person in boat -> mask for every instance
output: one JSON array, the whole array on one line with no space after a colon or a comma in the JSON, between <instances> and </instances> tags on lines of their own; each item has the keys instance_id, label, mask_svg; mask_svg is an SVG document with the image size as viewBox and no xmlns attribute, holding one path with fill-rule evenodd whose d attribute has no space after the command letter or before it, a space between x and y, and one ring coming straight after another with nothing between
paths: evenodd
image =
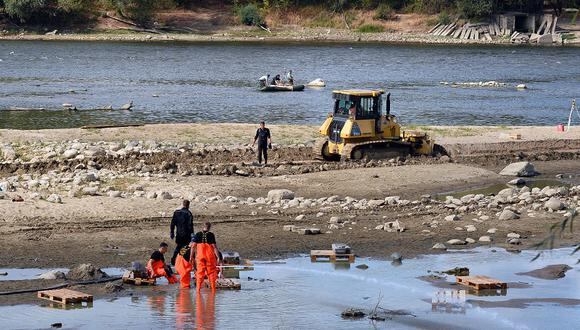
<instances>
[{"instance_id":1,"label":"person in boat","mask_svg":"<svg viewBox=\"0 0 580 330\"><path fill-rule=\"evenodd\" d=\"M153 252L148 262L146 267L149 278L166 277L169 283L173 284L177 282L177 279L172 270L171 267L165 264L164 254L167 253L168 247L167 243L162 242L160 245L158 250Z\"/></svg>"},{"instance_id":2,"label":"person in boat","mask_svg":"<svg viewBox=\"0 0 580 330\"><path fill-rule=\"evenodd\" d=\"M190 264L195 264L195 269L196 289L199 293L206 277L208 278L212 292L215 292L217 279L219 274L218 265L221 261L221 255L218 250L215 235L210 231L211 227L211 223L207 222L204 225L203 230L195 234L195 235L190 246L192 252L190 258Z\"/></svg>"},{"instance_id":3,"label":"person in boat","mask_svg":"<svg viewBox=\"0 0 580 330\"><path fill-rule=\"evenodd\" d=\"M278 74L272 79L271 84L271 85L276 86L278 86L282 84L281 78L279 74Z\"/></svg>"},{"instance_id":4,"label":"person in boat","mask_svg":"<svg viewBox=\"0 0 580 330\"><path fill-rule=\"evenodd\" d=\"M265 75L259 78L259 86L262 87L266 87L269 79L269 75Z\"/></svg>"},{"instance_id":5,"label":"person in boat","mask_svg":"<svg viewBox=\"0 0 580 330\"><path fill-rule=\"evenodd\" d=\"M293 75L292 70L289 70L287 74L286 75L286 79L289 85L292 86L294 85L294 79Z\"/></svg>"}]
</instances>

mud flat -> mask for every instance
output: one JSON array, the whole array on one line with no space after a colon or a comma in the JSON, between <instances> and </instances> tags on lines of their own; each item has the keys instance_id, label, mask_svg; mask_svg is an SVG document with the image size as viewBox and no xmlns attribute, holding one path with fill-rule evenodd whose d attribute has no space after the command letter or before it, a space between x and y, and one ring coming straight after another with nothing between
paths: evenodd
<instances>
[{"instance_id":1,"label":"mud flat","mask_svg":"<svg viewBox=\"0 0 580 330\"><path fill-rule=\"evenodd\" d=\"M313 126L272 126L275 145L268 168L252 165L256 153L247 145L256 127L243 124L179 124L93 130L70 129L31 131L1 130L0 193L0 235L14 253L0 255L0 263L6 267L69 267L86 261L102 267L124 267L132 261L145 259L160 241L168 241L170 216L184 198L191 199L196 222L212 221L223 249L239 251L245 257L264 259L283 258L330 246L332 242L343 241L352 244L358 255L385 258L394 251L409 256L425 253L445 253L432 247L439 242L447 247L463 249L478 246L500 246L515 250L529 248L547 235L549 226L564 219L572 209L579 207L580 133L575 127L570 133L558 133L551 127L420 127L434 135L449 155L340 163L312 161L311 146L317 134ZM529 159L541 175L527 180L549 180L548 184L533 188L504 185L515 178L497 175L506 164ZM290 189L296 198L279 200L268 193L277 189ZM566 232L558 244L568 245L578 242L578 232ZM488 194L473 194L468 190L498 185L504 189ZM299 228L318 228L322 235L300 235ZM549 208L547 202L553 198L559 201L557 209ZM520 134L521 140L509 139L512 133Z\"/></svg>"}]
</instances>

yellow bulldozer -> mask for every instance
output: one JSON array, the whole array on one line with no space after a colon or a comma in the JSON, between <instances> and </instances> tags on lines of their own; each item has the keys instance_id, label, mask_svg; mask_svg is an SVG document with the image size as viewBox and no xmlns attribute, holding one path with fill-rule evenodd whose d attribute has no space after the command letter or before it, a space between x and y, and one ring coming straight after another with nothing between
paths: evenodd
<instances>
[{"instance_id":1,"label":"yellow bulldozer","mask_svg":"<svg viewBox=\"0 0 580 330\"><path fill-rule=\"evenodd\" d=\"M341 90L333 92L334 108L320 128L320 134L324 137L318 140L314 147L313 151L316 158L321 158L325 160L350 160L373 159L385 159L417 154L429 155L433 153L434 143L427 134L413 131L401 131L401 127L390 110L390 93L385 95L384 90Z\"/></svg>"}]
</instances>

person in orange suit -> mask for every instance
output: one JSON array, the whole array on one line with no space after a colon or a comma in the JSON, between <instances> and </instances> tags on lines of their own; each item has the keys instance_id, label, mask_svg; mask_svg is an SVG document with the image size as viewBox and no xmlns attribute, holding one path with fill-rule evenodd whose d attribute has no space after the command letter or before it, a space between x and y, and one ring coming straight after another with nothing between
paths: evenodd
<instances>
[{"instance_id":1,"label":"person in orange suit","mask_svg":"<svg viewBox=\"0 0 580 330\"><path fill-rule=\"evenodd\" d=\"M191 292L188 290L179 290L175 302L175 314L176 320L175 329L178 330L193 329L195 322L195 311L192 300Z\"/></svg>"},{"instance_id":2,"label":"person in orange suit","mask_svg":"<svg viewBox=\"0 0 580 330\"><path fill-rule=\"evenodd\" d=\"M214 234L210 231L212 223L206 222L201 232L196 233L191 244L191 251L194 252L191 257L190 263L193 264L194 260L196 268L195 275L197 292L199 292L206 277L208 278L212 291L215 292L216 288L216 283L218 276L218 261L221 262L221 257L219 252Z\"/></svg>"},{"instance_id":3,"label":"person in orange suit","mask_svg":"<svg viewBox=\"0 0 580 330\"><path fill-rule=\"evenodd\" d=\"M177 279L173 272L169 266L165 264L164 254L168 251L168 244L163 242L160 245L159 249L152 254L146 266L148 274L150 278L166 277L169 283L172 284L177 283Z\"/></svg>"},{"instance_id":4,"label":"person in orange suit","mask_svg":"<svg viewBox=\"0 0 580 330\"><path fill-rule=\"evenodd\" d=\"M190 288L191 282L191 272L194 264L190 263L191 257L191 248L189 245L180 249L180 250L176 258L175 264L175 268L180 277L180 282L181 288Z\"/></svg>"}]
</instances>

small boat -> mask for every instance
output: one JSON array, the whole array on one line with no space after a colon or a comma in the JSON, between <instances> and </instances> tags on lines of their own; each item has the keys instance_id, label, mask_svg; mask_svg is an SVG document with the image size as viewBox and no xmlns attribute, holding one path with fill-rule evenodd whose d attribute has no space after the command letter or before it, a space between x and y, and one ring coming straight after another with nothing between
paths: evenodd
<instances>
[{"instance_id":1,"label":"small boat","mask_svg":"<svg viewBox=\"0 0 580 330\"><path fill-rule=\"evenodd\" d=\"M305 87L304 85L269 85L261 87L258 89L263 92L282 92L287 91L285 92L303 91Z\"/></svg>"}]
</instances>

